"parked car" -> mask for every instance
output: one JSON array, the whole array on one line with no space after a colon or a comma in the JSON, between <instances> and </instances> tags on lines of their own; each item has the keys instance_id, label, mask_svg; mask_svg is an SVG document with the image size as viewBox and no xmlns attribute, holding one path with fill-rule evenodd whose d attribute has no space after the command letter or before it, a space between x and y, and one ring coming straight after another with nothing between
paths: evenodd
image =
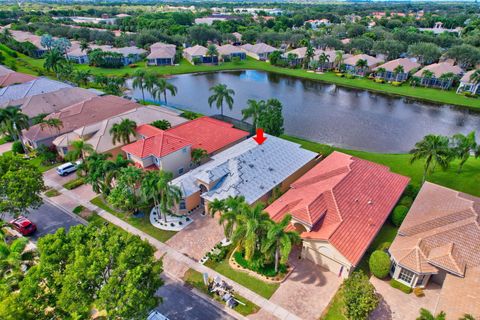
<instances>
[{"instance_id":1,"label":"parked car","mask_svg":"<svg viewBox=\"0 0 480 320\"><path fill-rule=\"evenodd\" d=\"M81 162L82 161L78 161L74 163L70 162L63 164L56 168L56 172L61 176L66 176L76 171L78 167L78 166Z\"/></svg>"},{"instance_id":2,"label":"parked car","mask_svg":"<svg viewBox=\"0 0 480 320\"><path fill-rule=\"evenodd\" d=\"M32 222L26 218L22 216L19 216L19 217L9 222L13 229L14 229L24 236L28 236L33 234L37 229L36 225Z\"/></svg>"}]
</instances>

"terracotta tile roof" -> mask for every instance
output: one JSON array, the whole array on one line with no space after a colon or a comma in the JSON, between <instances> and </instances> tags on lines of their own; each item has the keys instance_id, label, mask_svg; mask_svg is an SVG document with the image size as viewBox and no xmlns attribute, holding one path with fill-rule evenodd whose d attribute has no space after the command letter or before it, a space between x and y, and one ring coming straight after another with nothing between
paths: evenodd
<instances>
[{"instance_id":1,"label":"terracotta tile roof","mask_svg":"<svg viewBox=\"0 0 480 320\"><path fill-rule=\"evenodd\" d=\"M469 71L464 74L460 81L464 83L473 83L472 79L471 81L471 76L473 75L476 70L474 69Z\"/></svg>"},{"instance_id":2,"label":"terracotta tile roof","mask_svg":"<svg viewBox=\"0 0 480 320\"><path fill-rule=\"evenodd\" d=\"M413 271L421 273L436 273L440 268L462 277L469 268L480 267L480 199L457 191L426 182L423 186L408 214L399 230L398 234L389 250L397 263ZM414 254L422 258L415 260L410 258Z\"/></svg>"},{"instance_id":3,"label":"terracotta tile roof","mask_svg":"<svg viewBox=\"0 0 480 320\"><path fill-rule=\"evenodd\" d=\"M383 62L382 61L382 60L372 56L365 54L361 54L357 55L354 55L343 60L346 65L350 65L355 66L358 61L361 60L366 60L368 65L368 67L373 67L378 65Z\"/></svg>"},{"instance_id":4,"label":"terracotta tile roof","mask_svg":"<svg viewBox=\"0 0 480 320\"><path fill-rule=\"evenodd\" d=\"M37 79L37 77L30 75L22 73L17 72L13 72L2 76L0 76L0 87L3 87L15 84L19 84L27 82L32 80Z\"/></svg>"},{"instance_id":5,"label":"terracotta tile roof","mask_svg":"<svg viewBox=\"0 0 480 320\"><path fill-rule=\"evenodd\" d=\"M13 73L14 71L2 65L0 65L0 76L3 76L9 73Z\"/></svg>"},{"instance_id":6,"label":"terracotta tile roof","mask_svg":"<svg viewBox=\"0 0 480 320\"><path fill-rule=\"evenodd\" d=\"M463 71L460 67L447 62L443 62L441 63L437 63L426 66L414 74L414 76L419 77L423 77L422 73L426 70L428 70L432 72L436 78L438 78L444 74L447 73L453 73L457 75L459 75L463 73Z\"/></svg>"},{"instance_id":7,"label":"terracotta tile roof","mask_svg":"<svg viewBox=\"0 0 480 320\"><path fill-rule=\"evenodd\" d=\"M227 45L217 46L216 46L219 53L219 55L230 55L236 53L245 53L245 52L241 47L230 45L232 44L225 44Z\"/></svg>"},{"instance_id":8,"label":"terracotta tile roof","mask_svg":"<svg viewBox=\"0 0 480 320\"><path fill-rule=\"evenodd\" d=\"M290 213L294 220L304 225L308 231L301 234L303 239L321 240L330 242L343 256L356 266L384 223L409 182L408 178L391 172L387 167L338 152L334 152L292 184L290 190L265 209L275 221L281 220L285 214Z\"/></svg>"},{"instance_id":9,"label":"terracotta tile roof","mask_svg":"<svg viewBox=\"0 0 480 320\"><path fill-rule=\"evenodd\" d=\"M140 139L135 142L121 148L124 152L129 153L138 157L144 158L152 155L159 158L179 150L192 144L187 140L179 137L166 131L161 130L151 126L150 125L143 125L141 129L144 133L147 126L151 127L149 133L156 131L156 134L143 139Z\"/></svg>"},{"instance_id":10,"label":"terracotta tile roof","mask_svg":"<svg viewBox=\"0 0 480 320\"><path fill-rule=\"evenodd\" d=\"M70 132L83 126L101 121L139 107L140 105L129 100L115 96L109 95L107 96L97 96L63 109L58 112L50 114L46 119L56 118L62 120L62 127L59 129L48 127L42 127L39 125L35 125L23 131L23 136L32 141L38 141L58 136L62 134Z\"/></svg>"},{"instance_id":11,"label":"terracotta tile roof","mask_svg":"<svg viewBox=\"0 0 480 320\"><path fill-rule=\"evenodd\" d=\"M137 133L145 138L147 138L163 132L163 130L157 128L149 124L144 124L137 126L136 131Z\"/></svg>"},{"instance_id":12,"label":"terracotta tile roof","mask_svg":"<svg viewBox=\"0 0 480 320\"><path fill-rule=\"evenodd\" d=\"M376 70L379 68L383 68L387 71L394 72L395 68L399 66L399 65L403 66L405 74L411 71L420 67L420 64L409 59L405 58L401 58L390 61L389 61L375 68L374 70Z\"/></svg>"},{"instance_id":13,"label":"terracotta tile roof","mask_svg":"<svg viewBox=\"0 0 480 320\"><path fill-rule=\"evenodd\" d=\"M150 48L151 53L147 56L147 59L154 59L169 58L173 59L175 57L176 51L176 46L172 44L166 44L158 42L151 45Z\"/></svg>"},{"instance_id":14,"label":"terracotta tile roof","mask_svg":"<svg viewBox=\"0 0 480 320\"><path fill-rule=\"evenodd\" d=\"M181 124L173 127L167 130L170 133L188 140L192 142L192 148L200 148L206 150L209 155L227 146L248 136L249 133L232 127L234 126L226 122L207 117L202 117Z\"/></svg>"},{"instance_id":15,"label":"terracotta tile roof","mask_svg":"<svg viewBox=\"0 0 480 320\"><path fill-rule=\"evenodd\" d=\"M257 43L253 45L249 44L244 45L241 47L247 51L257 54L270 53L276 51L277 49L267 44L263 43Z\"/></svg>"},{"instance_id":16,"label":"terracotta tile roof","mask_svg":"<svg viewBox=\"0 0 480 320\"><path fill-rule=\"evenodd\" d=\"M186 48L182 51L192 57L195 56L206 56L208 51L208 50L206 47L198 45L195 45L195 46L187 48Z\"/></svg>"}]
</instances>

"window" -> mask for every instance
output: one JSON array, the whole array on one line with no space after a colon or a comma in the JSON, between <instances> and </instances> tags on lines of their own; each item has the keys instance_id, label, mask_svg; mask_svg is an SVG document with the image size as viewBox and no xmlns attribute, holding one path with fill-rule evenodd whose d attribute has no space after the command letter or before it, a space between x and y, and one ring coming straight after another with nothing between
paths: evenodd
<instances>
[{"instance_id":1,"label":"window","mask_svg":"<svg viewBox=\"0 0 480 320\"><path fill-rule=\"evenodd\" d=\"M127 159L131 160L131 154L129 153L127 153Z\"/></svg>"},{"instance_id":2,"label":"window","mask_svg":"<svg viewBox=\"0 0 480 320\"><path fill-rule=\"evenodd\" d=\"M413 280L414 273L406 269L402 268L402 269L399 275L398 279L403 281L404 282L408 284L411 284L412 278Z\"/></svg>"},{"instance_id":3,"label":"window","mask_svg":"<svg viewBox=\"0 0 480 320\"><path fill-rule=\"evenodd\" d=\"M181 174L185 173L184 172L184 170L185 169L182 168L178 169L178 173Z\"/></svg>"},{"instance_id":4,"label":"window","mask_svg":"<svg viewBox=\"0 0 480 320\"><path fill-rule=\"evenodd\" d=\"M186 204L185 199L181 199L179 203L179 209L181 210L185 210L186 208Z\"/></svg>"}]
</instances>

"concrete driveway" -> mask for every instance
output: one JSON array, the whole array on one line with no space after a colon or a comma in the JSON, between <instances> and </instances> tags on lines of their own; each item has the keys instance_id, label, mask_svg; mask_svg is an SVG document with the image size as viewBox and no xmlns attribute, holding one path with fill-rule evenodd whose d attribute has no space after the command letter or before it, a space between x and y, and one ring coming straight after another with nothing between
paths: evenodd
<instances>
[{"instance_id":1,"label":"concrete driveway","mask_svg":"<svg viewBox=\"0 0 480 320\"><path fill-rule=\"evenodd\" d=\"M43 173L44 177L50 180L63 186L66 183L77 178L78 178L76 172L72 173L67 176L59 176L56 171L56 167L51 169Z\"/></svg>"},{"instance_id":2,"label":"concrete driveway","mask_svg":"<svg viewBox=\"0 0 480 320\"><path fill-rule=\"evenodd\" d=\"M290 264L295 267L293 271L285 281L280 286L269 300L280 305L305 320L315 319L319 319L321 315L337 291L343 280L336 275L305 259L298 259L300 248L295 248L290 256Z\"/></svg>"},{"instance_id":3,"label":"concrete driveway","mask_svg":"<svg viewBox=\"0 0 480 320\"><path fill-rule=\"evenodd\" d=\"M436 308L441 290L440 286L431 282L424 291L425 295L424 297L417 297L412 293L406 294L399 290L391 287L388 280L380 280L372 276L369 281L374 285L377 292L382 298L380 304L374 312L370 316L370 320L412 320L418 318L420 308L424 308L433 312Z\"/></svg>"},{"instance_id":4,"label":"concrete driveway","mask_svg":"<svg viewBox=\"0 0 480 320\"><path fill-rule=\"evenodd\" d=\"M225 237L224 234L223 227L218 224L218 218L213 218L209 215L203 216L198 212L197 212L190 216L194 221L184 229L176 234L166 242L167 244L188 256L198 261L211 249L220 241Z\"/></svg>"}]
</instances>

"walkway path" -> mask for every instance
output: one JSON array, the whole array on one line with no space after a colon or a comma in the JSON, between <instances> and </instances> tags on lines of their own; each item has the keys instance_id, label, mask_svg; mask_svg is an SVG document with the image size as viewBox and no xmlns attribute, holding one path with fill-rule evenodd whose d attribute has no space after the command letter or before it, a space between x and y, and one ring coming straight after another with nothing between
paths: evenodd
<instances>
[{"instance_id":1,"label":"walkway path","mask_svg":"<svg viewBox=\"0 0 480 320\"><path fill-rule=\"evenodd\" d=\"M147 241L157 249L155 256L159 258L166 255L178 263L201 273L206 273L213 278L218 276L226 280L233 287L235 291L245 298L253 302L266 311L278 318L286 320L302 319L280 306L270 301L219 273L213 270L184 255L175 249L166 244L159 241L151 236L136 228L121 219L83 199L78 198L78 195L74 192L66 189L62 186L48 178L44 177L45 184L56 189L62 193L72 201L98 213L98 215L110 222L133 234L137 235L141 238Z\"/></svg>"}]
</instances>

